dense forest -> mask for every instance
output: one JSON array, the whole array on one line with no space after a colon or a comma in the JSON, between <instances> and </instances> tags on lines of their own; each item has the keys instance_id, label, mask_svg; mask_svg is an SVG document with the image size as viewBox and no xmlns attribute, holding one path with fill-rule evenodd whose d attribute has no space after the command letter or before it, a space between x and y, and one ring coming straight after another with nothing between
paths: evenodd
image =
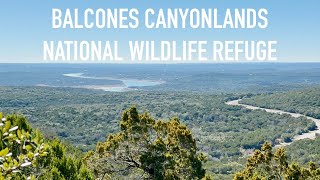
<instances>
[{"instance_id":1,"label":"dense forest","mask_svg":"<svg viewBox=\"0 0 320 180\"><path fill-rule=\"evenodd\" d=\"M150 116L156 119L169 119L175 116L190 129L197 143L197 150L203 152L206 156L207 161L203 162L208 173L212 174L218 179L230 179L234 173L244 168L247 157L251 155L255 149L261 148L264 142L268 141L274 145L289 140L295 135L315 129L315 124L305 118L294 118L288 115L271 114L261 110L250 110L235 106L226 105L225 101L250 96L246 94L232 94L220 95L209 93L191 93L145 91L121 93L67 88L32 87L0 87L0 110L6 114L16 113L25 115L33 127L38 128L43 132L46 139L58 138L84 152L95 149L98 142L105 142L108 135L119 133L119 121L123 111L134 104L142 113L150 111ZM311 160L315 160L304 151L305 155L298 158L299 151L288 147L288 160L294 159L305 165ZM293 142L293 146L299 142Z\"/></svg>"},{"instance_id":2,"label":"dense forest","mask_svg":"<svg viewBox=\"0 0 320 180\"><path fill-rule=\"evenodd\" d=\"M300 90L283 93L267 94L263 94L247 99L243 99L242 102L248 104L260 107L276 109L283 110L289 112L304 114L304 115L316 118L316 119L320 119L320 88L310 88L308 89Z\"/></svg>"},{"instance_id":3,"label":"dense forest","mask_svg":"<svg viewBox=\"0 0 320 180\"><path fill-rule=\"evenodd\" d=\"M156 120L147 113L138 113L136 107L132 106L123 113L119 123L120 129L118 133L108 135L106 141L97 143L96 149L85 153L81 153L71 146L67 146L56 139L44 139L41 133L31 127L25 117L16 115L8 115L4 118L1 112L0 115L1 124L0 131L0 157L1 164L0 179L52 179L79 180L102 179L199 179L208 180L212 179L212 175L206 170L204 163L208 160L205 154L197 150L197 142L190 129L180 122L180 120L176 117L169 120ZM235 173L233 179L237 180L244 179L314 179L320 178L320 170L315 162L309 161L309 167L304 167L296 163L289 163L287 154L284 148L279 148L273 151L270 143L264 143L260 150L255 150L253 154L247 160L245 168Z\"/></svg>"},{"instance_id":4,"label":"dense forest","mask_svg":"<svg viewBox=\"0 0 320 180\"><path fill-rule=\"evenodd\" d=\"M320 149L320 137L318 137L314 140L306 139L298 141L293 143L289 146L287 148L288 152L288 156L292 158L296 162L300 163L301 164L305 164L309 162L309 161L313 161L319 164L320 164L320 153L319 155Z\"/></svg>"}]
</instances>

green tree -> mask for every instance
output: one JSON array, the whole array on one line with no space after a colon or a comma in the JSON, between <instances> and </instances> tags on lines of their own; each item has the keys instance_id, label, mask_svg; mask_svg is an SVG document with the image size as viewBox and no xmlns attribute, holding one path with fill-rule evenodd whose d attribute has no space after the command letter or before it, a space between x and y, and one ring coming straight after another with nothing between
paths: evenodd
<instances>
[{"instance_id":1,"label":"green tree","mask_svg":"<svg viewBox=\"0 0 320 180\"><path fill-rule=\"evenodd\" d=\"M49 142L48 141L49 147L48 154L46 158L39 160L38 172L39 176L37 178L41 180L51 179L56 180L89 180L94 179L93 175L83 162L81 158L81 154L68 154L66 151L66 147L59 139L55 139Z\"/></svg>"},{"instance_id":2,"label":"green tree","mask_svg":"<svg viewBox=\"0 0 320 180\"><path fill-rule=\"evenodd\" d=\"M178 118L173 118L168 121L158 120L153 119L148 113L139 114L134 106L125 111L120 122L120 133L109 135L105 143L97 143L96 151L89 152L86 158L88 164L93 170L96 176L103 179L120 178L118 177L135 178L168 179L198 179L207 178L205 170L202 163L206 161L206 156L201 153L197 153L196 141L193 137L191 132L185 125L181 124Z\"/></svg>"},{"instance_id":3,"label":"green tree","mask_svg":"<svg viewBox=\"0 0 320 180\"><path fill-rule=\"evenodd\" d=\"M43 138L43 137L39 131L34 131L27 121L25 117L16 115L8 115L5 119L0 112L0 139L1 137L0 146L0 180L7 179L32 179L75 180L88 180L93 179L93 175L83 162L81 158L66 154L66 147L57 139L47 142Z\"/></svg>"},{"instance_id":4,"label":"green tree","mask_svg":"<svg viewBox=\"0 0 320 180\"><path fill-rule=\"evenodd\" d=\"M37 131L33 131L23 116L13 115L8 115L5 119L1 113L0 113L0 175L0 179L19 179L34 178L32 171L33 167L37 166L37 160L41 157L47 156L47 145L45 144L41 134Z\"/></svg>"},{"instance_id":5,"label":"green tree","mask_svg":"<svg viewBox=\"0 0 320 180\"><path fill-rule=\"evenodd\" d=\"M309 179L311 180L320 179L320 169L316 167L315 163L310 162L309 168L302 167L295 163L290 164L288 163L284 148L279 148L273 153L271 143L265 143L260 150L256 150L253 155L247 161L246 168L240 172L236 173L233 180L246 180L244 179L263 180L271 179L280 180L284 179L293 180L297 180L301 179L302 180Z\"/></svg>"}]
</instances>

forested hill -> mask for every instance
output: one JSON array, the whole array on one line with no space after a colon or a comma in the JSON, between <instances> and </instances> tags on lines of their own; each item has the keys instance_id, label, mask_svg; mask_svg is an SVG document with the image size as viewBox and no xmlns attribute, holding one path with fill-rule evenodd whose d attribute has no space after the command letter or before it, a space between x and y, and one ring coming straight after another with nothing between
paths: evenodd
<instances>
[{"instance_id":1,"label":"forested hill","mask_svg":"<svg viewBox=\"0 0 320 180\"><path fill-rule=\"evenodd\" d=\"M0 119L1 123L0 130L0 180L6 180L19 179L28 180L42 179L81 180L106 179L150 179L154 180L171 179L178 179L211 180L213 173L208 166L204 164L207 160L211 161L212 166L219 165L217 161L213 161L207 158L206 154L198 150L197 145L198 141L194 136L191 130L186 126L176 117L171 118L167 120L156 120L147 113L139 113L136 108L133 106L123 112L122 117L119 122L120 128L118 133L109 134L106 141L97 143L96 148L84 154L78 151L71 146L67 146L56 139L44 139L42 135L38 130L34 130L28 123L25 117L13 114L5 116L0 112ZM273 151L271 144L267 142L262 145L261 150L255 150L253 154L247 158L245 166L234 173L230 173L229 176L213 175L218 179L225 178L237 180L253 179L319 179L320 175L320 170L317 163L309 162L309 166L304 166L288 161L288 157L284 148L279 148Z\"/></svg>"},{"instance_id":2,"label":"forested hill","mask_svg":"<svg viewBox=\"0 0 320 180\"><path fill-rule=\"evenodd\" d=\"M277 109L289 112L298 113L302 114L319 119L320 119L320 87L315 88L311 88L303 90L286 92L286 93L267 94L263 94L259 95L246 99L241 100L243 103L260 107L273 109Z\"/></svg>"},{"instance_id":3,"label":"forested hill","mask_svg":"<svg viewBox=\"0 0 320 180\"><path fill-rule=\"evenodd\" d=\"M218 95L210 93L192 93L141 91L123 93L86 90L66 88L32 87L0 87L0 110L6 114L16 113L25 115L34 127L45 133L46 138L57 137L78 147L85 151L95 149L97 141L104 142L109 134L119 132L119 120L123 111L134 103L141 112L150 112L151 116L157 119L167 119L175 116L191 130L197 141L197 149L207 154L207 161L205 165L208 171L214 174L217 179L229 179L237 171L244 167L247 156L253 153L253 149L261 148L265 141L275 144L290 138L314 128L314 123L304 118L294 118L288 115L271 114L260 110L250 110L235 106L225 105L226 100L243 97L240 95Z\"/></svg>"}]
</instances>

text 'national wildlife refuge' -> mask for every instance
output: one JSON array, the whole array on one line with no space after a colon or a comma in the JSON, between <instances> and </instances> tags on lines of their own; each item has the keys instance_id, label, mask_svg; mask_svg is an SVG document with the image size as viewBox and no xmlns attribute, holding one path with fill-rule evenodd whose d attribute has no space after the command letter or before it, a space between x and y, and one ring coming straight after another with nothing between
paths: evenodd
<instances>
[{"instance_id":1,"label":"text 'national wildlife refuge'","mask_svg":"<svg viewBox=\"0 0 320 180\"><path fill-rule=\"evenodd\" d=\"M273 39L272 40L242 39L232 39L232 35L226 40L219 37L219 34L225 31L232 32L252 31L253 36L257 30L262 31L268 31L269 20L268 17L268 10L264 8L256 9L251 8L235 9L228 8L224 9L210 8L206 9L190 8L192 9L184 8L161 9L147 8L142 10L133 8L101 8L95 9L91 8L83 9L61 9L53 8L51 12L51 30L60 32L69 31L75 32L80 31L85 31L88 35L88 39L54 39L43 41L43 59L47 61L59 61L104 62L120 62L124 61L129 62L175 62L179 63L190 62L218 62L229 61L233 62L240 61L273 61L277 60L277 41ZM119 31L119 35L110 39L104 39L104 37L90 39L90 35L98 31L104 31L107 35L110 30L115 31ZM150 32L154 31L163 33L163 36L154 36L153 39L147 38L137 40L134 34L142 30ZM167 39L165 33L177 33L177 39ZM211 31L213 35L207 38L200 35L204 31ZM121 34L130 31L133 35L129 37L123 37ZM194 39L189 39L188 31L200 36L193 36ZM185 33L184 36L178 33L176 29ZM207 40L213 38L217 40Z\"/></svg>"}]
</instances>

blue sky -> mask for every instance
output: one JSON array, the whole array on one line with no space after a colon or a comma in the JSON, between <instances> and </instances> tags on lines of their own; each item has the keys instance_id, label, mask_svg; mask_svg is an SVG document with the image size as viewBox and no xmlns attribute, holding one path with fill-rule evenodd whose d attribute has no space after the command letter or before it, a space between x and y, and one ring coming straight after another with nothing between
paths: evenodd
<instances>
[{"instance_id":1,"label":"blue sky","mask_svg":"<svg viewBox=\"0 0 320 180\"><path fill-rule=\"evenodd\" d=\"M49 0L45 1L41 0L11 0L2 2L0 8L0 62L10 63L17 62L43 62L42 57L42 41L47 40L117 40L121 42L132 40L205 40L209 41L216 40L274 40L278 41L277 54L279 61L292 62L305 62L307 61L320 62L320 48L319 44L320 38L320 10L319 12L320 2L316 0L303 1L275 0L264 1L250 0L216 0L180 1L164 0L160 1L156 0L141 1L133 0L110 0L106 1L96 0L85 1L85 0L74 1L70 0L58 1ZM168 30L160 29L147 29L143 28L135 29L106 29L102 30L94 29L89 30L85 29L80 30L64 29L55 30L51 28L51 8L77 8L81 9L92 8L136 8L142 11L147 8L217 8L223 10L226 8L267 8L269 13L268 17L269 25L267 29L236 29L238 30L230 29L221 30L213 29L172 29Z\"/></svg>"}]
</instances>

